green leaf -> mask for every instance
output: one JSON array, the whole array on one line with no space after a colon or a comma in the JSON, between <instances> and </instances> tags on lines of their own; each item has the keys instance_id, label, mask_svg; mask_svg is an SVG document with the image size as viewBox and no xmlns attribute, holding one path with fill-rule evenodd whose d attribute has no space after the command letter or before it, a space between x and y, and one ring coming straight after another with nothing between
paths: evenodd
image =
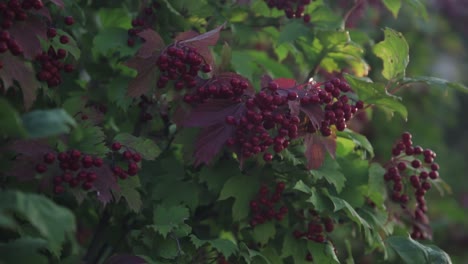
<instances>
[{"instance_id":1,"label":"green leaf","mask_svg":"<svg viewBox=\"0 0 468 264\"><path fill-rule=\"evenodd\" d=\"M65 110L61 109L54 109L50 110L37 110L27 113L22 116L23 123L26 130L30 138L39 138L53 136L68 133L70 132L71 128L76 126L76 122Z\"/></svg>"},{"instance_id":2,"label":"green leaf","mask_svg":"<svg viewBox=\"0 0 468 264\"><path fill-rule=\"evenodd\" d=\"M287 256L292 256L294 260L294 263L298 264L301 263L306 263L305 258L307 251L306 245L303 240L299 240L294 237L290 234L292 232L288 232L285 236L283 242L281 252L281 257L284 258L289 257Z\"/></svg>"},{"instance_id":3,"label":"green leaf","mask_svg":"<svg viewBox=\"0 0 468 264\"><path fill-rule=\"evenodd\" d=\"M405 106L397 99L393 97L385 97L383 98L369 99L365 102L375 104L380 107L384 109L388 110L392 112L397 112L405 121L407 120L408 112Z\"/></svg>"},{"instance_id":4,"label":"green leaf","mask_svg":"<svg viewBox=\"0 0 468 264\"><path fill-rule=\"evenodd\" d=\"M199 178L201 182L204 182L207 186L209 190L218 195L226 181L231 178L239 175L240 171L238 170L238 166L239 166L237 162L233 160L221 160L211 166L206 166L202 168L199 174Z\"/></svg>"},{"instance_id":5,"label":"green leaf","mask_svg":"<svg viewBox=\"0 0 468 264\"><path fill-rule=\"evenodd\" d=\"M186 207L182 206L178 206L166 207L163 205L158 205L154 210L153 220L156 231L160 233L165 238L171 232L180 225L185 223L183 222L188 219L189 215L189 211Z\"/></svg>"},{"instance_id":6,"label":"green leaf","mask_svg":"<svg viewBox=\"0 0 468 264\"><path fill-rule=\"evenodd\" d=\"M407 85L413 83L421 82L426 84L432 88L434 88L444 90L449 89L453 89L466 93L468 93L468 87L460 83L456 83L445 80L440 78L424 76L417 76L419 77L406 78L403 80L402 85Z\"/></svg>"},{"instance_id":7,"label":"green leaf","mask_svg":"<svg viewBox=\"0 0 468 264\"><path fill-rule=\"evenodd\" d=\"M249 202L254 196L258 190L260 185L259 179L251 175L246 175L242 174L231 178L225 183L223 188L220 194L219 200L224 200L234 196L235 200L232 209L233 220L238 221L243 219L247 217L249 212Z\"/></svg>"},{"instance_id":8,"label":"green leaf","mask_svg":"<svg viewBox=\"0 0 468 264\"><path fill-rule=\"evenodd\" d=\"M332 264L340 263L334 251L333 246L329 243L325 243L307 242L307 247L312 256L315 263Z\"/></svg>"},{"instance_id":9,"label":"green leaf","mask_svg":"<svg viewBox=\"0 0 468 264\"><path fill-rule=\"evenodd\" d=\"M85 153L98 156L103 157L111 150L105 145L105 141L106 137L101 127L93 126L89 126L85 127L79 126L74 130L72 131L68 145L71 148L75 148L80 150Z\"/></svg>"},{"instance_id":10,"label":"green leaf","mask_svg":"<svg viewBox=\"0 0 468 264\"><path fill-rule=\"evenodd\" d=\"M26 137L26 132L23 126L22 121L17 111L11 106L7 100L0 98L0 123L2 124L0 127L0 136Z\"/></svg>"},{"instance_id":11,"label":"green leaf","mask_svg":"<svg viewBox=\"0 0 468 264\"><path fill-rule=\"evenodd\" d=\"M370 199L377 205L382 206L385 199L385 190L386 190L383 177L385 170L380 164L376 163L372 163L369 168L369 173L368 190L367 194Z\"/></svg>"},{"instance_id":12,"label":"green leaf","mask_svg":"<svg viewBox=\"0 0 468 264\"><path fill-rule=\"evenodd\" d=\"M121 28L106 28L95 36L93 40L93 44L92 51L94 56L101 55L107 55L111 52L119 53L120 57L130 56L134 54L136 50L136 47L130 47L127 45L128 35L127 29Z\"/></svg>"},{"instance_id":13,"label":"green leaf","mask_svg":"<svg viewBox=\"0 0 468 264\"><path fill-rule=\"evenodd\" d=\"M428 19L428 15L427 10L424 4L419 0L405 0L405 2L412 6L414 10L414 14L420 15L425 19L427 20Z\"/></svg>"},{"instance_id":14,"label":"green leaf","mask_svg":"<svg viewBox=\"0 0 468 264\"><path fill-rule=\"evenodd\" d=\"M131 27L131 16L129 16L129 11L122 8L101 8L97 13L100 24L103 28L110 28L112 27L125 29L126 30Z\"/></svg>"},{"instance_id":15,"label":"green leaf","mask_svg":"<svg viewBox=\"0 0 468 264\"><path fill-rule=\"evenodd\" d=\"M345 184L346 179L344 175L341 171L340 166L337 162L328 155L327 156L324 162L321 167L317 170L311 170L312 174L319 179L324 179L328 182L334 185L338 193L342 190Z\"/></svg>"},{"instance_id":16,"label":"green leaf","mask_svg":"<svg viewBox=\"0 0 468 264\"><path fill-rule=\"evenodd\" d=\"M396 236L390 236L385 241L390 247L394 249L404 262L404 263L419 264L429 263L448 264L452 263L450 258L447 253L438 248L434 246L427 246L420 243L408 237Z\"/></svg>"},{"instance_id":17,"label":"green leaf","mask_svg":"<svg viewBox=\"0 0 468 264\"><path fill-rule=\"evenodd\" d=\"M280 44L285 43L292 42L296 40L300 37L305 35L308 34L309 30L304 24L302 21L298 20L292 20L287 24L281 28L279 37L278 38L276 42L277 45L282 45Z\"/></svg>"},{"instance_id":18,"label":"green leaf","mask_svg":"<svg viewBox=\"0 0 468 264\"><path fill-rule=\"evenodd\" d=\"M374 158L374 151L372 145L367 138L363 135L356 133L350 129L346 129L342 132L337 132L338 137L339 136L346 137L350 139L357 145L362 147L370 154L370 158Z\"/></svg>"},{"instance_id":19,"label":"green leaf","mask_svg":"<svg viewBox=\"0 0 468 264\"><path fill-rule=\"evenodd\" d=\"M47 240L49 247L55 256L59 256L62 248L62 244L68 240L74 238L76 227L75 218L72 212L67 209L56 204L47 198L43 196L35 194L29 194L16 191L1 191L0 196L0 218L9 219L16 221L16 215L28 221L32 226L38 230L39 234ZM18 223L17 229L21 229L21 224Z\"/></svg>"},{"instance_id":20,"label":"green leaf","mask_svg":"<svg viewBox=\"0 0 468 264\"><path fill-rule=\"evenodd\" d=\"M323 189L318 189L318 190L314 188L313 186L312 191L310 198L305 201L309 202L314 205L314 207L318 212L322 212L328 210L333 210L333 205L330 201L323 193Z\"/></svg>"},{"instance_id":21,"label":"green leaf","mask_svg":"<svg viewBox=\"0 0 468 264\"><path fill-rule=\"evenodd\" d=\"M373 51L377 56L383 60L383 68L382 75L388 80L403 78L405 75L405 71L407 66L409 62L409 47L405 39L401 33L387 27L384 31L385 39L377 44L373 47Z\"/></svg>"},{"instance_id":22,"label":"green leaf","mask_svg":"<svg viewBox=\"0 0 468 264\"><path fill-rule=\"evenodd\" d=\"M401 0L383 0L384 5L389 9L395 18L397 18L399 10L400 10L401 4Z\"/></svg>"},{"instance_id":23,"label":"green leaf","mask_svg":"<svg viewBox=\"0 0 468 264\"><path fill-rule=\"evenodd\" d=\"M265 264L263 263L270 264L272 263L261 253L255 250L250 249L245 243L241 243L240 246L240 254L244 259L247 264L252 263L260 263ZM258 261L259 259L263 260L259 262Z\"/></svg>"},{"instance_id":24,"label":"green leaf","mask_svg":"<svg viewBox=\"0 0 468 264\"><path fill-rule=\"evenodd\" d=\"M45 255L40 253L40 250L46 249L48 245L47 241L41 238L21 237L15 240L11 241L7 243L0 243L0 263L30 263L45 264L49 263L48 259Z\"/></svg>"},{"instance_id":25,"label":"green leaf","mask_svg":"<svg viewBox=\"0 0 468 264\"><path fill-rule=\"evenodd\" d=\"M136 151L141 154L142 158L146 160L153 160L157 158L160 154L161 150L157 144L152 140L141 137L136 137L130 134L126 133L122 133L115 136L114 141L118 141L123 145L128 147Z\"/></svg>"},{"instance_id":26,"label":"green leaf","mask_svg":"<svg viewBox=\"0 0 468 264\"><path fill-rule=\"evenodd\" d=\"M182 181L175 179L162 179L157 181L152 189L152 199L163 202L162 203L167 206L170 206L182 204L188 206L191 210L195 210L198 205L199 201L199 191L198 187L195 183L186 181Z\"/></svg>"},{"instance_id":27,"label":"green leaf","mask_svg":"<svg viewBox=\"0 0 468 264\"><path fill-rule=\"evenodd\" d=\"M344 210L350 219L356 223L360 226L362 226L365 228L370 228L369 224L362 218L348 202L340 198L330 195L329 196L330 200L333 202L335 209L334 211L336 212L340 210Z\"/></svg>"},{"instance_id":28,"label":"green leaf","mask_svg":"<svg viewBox=\"0 0 468 264\"><path fill-rule=\"evenodd\" d=\"M300 181L297 181L294 187L293 188L293 189L298 190L302 192L310 194L311 192L311 187L307 186L302 180L298 180Z\"/></svg>"},{"instance_id":29,"label":"green leaf","mask_svg":"<svg viewBox=\"0 0 468 264\"><path fill-rule=\"evenodd\" d=\"M135 176L136 177L131 177L128 179L119 182L120 190L120 195L126 200L128 205L131 210L135 212L139 212L141 208L142 204L141 196L139 191L138 190L141 186L140 182L139 177Z\"/></svg>"},{"instance_id":30,"label":"green leaf","mask_svg":"<svg viewBox=\"0 0 468 264\"><path fill-rule=\"evenodd\" d=\"M110 83L107 86L107 96L110 101L114 103L121 109L125 112L126 112L132 103L133 101L131 97L127 96L127 93L128 85L131 79L129 77L119 76L117 77L112 79Z\"/></svg>"},{"instance_id":31,"label":"green leaf","mask_svg":"<svg viewBox=\"0 0 468 264\"><path fill-rule=\"evenodd\" d=\"M60 29L57 29L57 34L60 36L67 36L69 40L69 42L65 44L63 44L60 42L58 37L54 38L51 40L53 45L56 49L56 50L60 48L65 50L74 57L75 61L79 59L81 55L81 51L78 47L77 43L76 42L72 36L66 32Z\"/></svg>"},{"instance_id":32,"label":"green leaf","mask_svg":"<svg viewBox=\"0 0 468 264\"><path fill-rule=\"evenodd\" d=\"M270 221L267 222L256 226L253 230L253 237L255 241L263 245L267 244L267 242L271 239L275 237L276 231L274 222Z\"/></svg>"},{"instance_id":33,"label":"green leaf","mask_svg":"<svg viewBox=\"0 0 468 264\"><path fill-rule=\"evenodd\" d=\"M192 243L196 246L194 247L199 248L208 243L210 245L214 248L219 252L223 254L226 258L232 255L238 251L238 246L232 241L228 239L218 238L219 239L207 240L202 240L198 238L195 235L191 234L190 237Z\"/></svg>"}]
</instances>

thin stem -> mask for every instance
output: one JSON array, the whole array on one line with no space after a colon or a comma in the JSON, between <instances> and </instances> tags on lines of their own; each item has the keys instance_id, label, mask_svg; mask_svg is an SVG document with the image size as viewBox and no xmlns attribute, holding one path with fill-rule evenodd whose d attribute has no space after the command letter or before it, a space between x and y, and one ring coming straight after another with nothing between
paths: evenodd
<instances>
[{"instance_id":1,"label":"thin stem","mask_svg":"<svg viewBox=\"0 0 468 264\"><path fill-rule=\"evenodd\" d=\"M107 227L112 214L111 213L112 208L110 206L106 206L102 214L99 222L95 230L93 237L86 253L83 259L84 263L96 263L96 262L99 258L99 254L102 249L101 245L103 240L102 235L104 234ZM105 247L105 242L104 245Z\"/></svg>"},{"instance_id":2,"label":"thin stem","mask_svg":"<svg viewBox=\"0 0 468 264\"><path fill-rule=\"evenodd\" d=\"M343 26L345 26L347 21L352 13L359 7L360 7L362 3L363 5L364 0L356 0L355 3L348 11L345 15L343 19Z\"/></svg>"}]
</instances>

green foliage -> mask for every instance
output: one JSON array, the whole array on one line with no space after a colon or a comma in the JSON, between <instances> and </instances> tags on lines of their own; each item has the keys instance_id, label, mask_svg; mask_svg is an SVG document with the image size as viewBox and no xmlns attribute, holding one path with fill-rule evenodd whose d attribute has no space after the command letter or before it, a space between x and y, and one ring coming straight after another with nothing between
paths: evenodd
<instances>
[{"instance_id":1,"label":"green foliage","mask_svg":"<svg viewBox=\"0 0 468 264\"><path fill-rule=\"evenodd\" d=\"M433 225L420 224L410 212L416 201L411 200L404 211L392 198L392 185L383 178L393 161L406 161L395 155L388 161L395 135L419 122L424 125L425 144L441 142L443 123L459 123L444 106L457 107L459 92L468 93L467 85L429 76L432 72L421 66L421 45L433 47L433 31L438 17L420 0L382 0L383 5L373 5L368 1L336 1L314 0L296 18L288 19L284 11L269 7L264 0L215 1L211 0L107 1L46 1L46 8L33 14L34 18L13 26L12 33L24 50L22 56L12 56L10 51L0 54L0 150L0 163L4 169L0 176L0 215L0 263L194 263L286 264L295 263L358 263L364 260L374 263L451 263L450 257L440 248L405 237L415 225L424 229L447 227L446 210L458 221L466 221L455 201L441 209L432 209L433 198L426 201ZM50 49L67 51L57 72L62 82L56 87L38 79L43 66L35 56ZM268 126L265 121L270 116L280 119L267 134L285 150L277 151L277 143L239 142L229 148L227 142L239 133L253 134ZM450 190L444 180L462 170L455 166L464 162L448 148L440 152L451 169L441 162L440 179L432 181L432 189ZM236 86L235 77L248 83L241 96L191 101L193 95L205 93L218 84L221 91ZM249 97L257 104L264 93L267 102L258 119L242 131L236 131L236 126L253 108L246 107ZM299 100L332 88L342 89L327 107L317 104L309 109ZM330 137L319 131L327 113L337 120L345 119L347 126L329 125ZM75 24L57 30L57 38L47 37L47 27L63 25L62 18L73 14ZM260 154L243 155L249 144L272 155L271 161ZM338 100L350 107L351 118L339 117ZM58 153L79 149L78 159L60 157ZM168 63L163 62L171 47L181 48L185 54L172 54ZM98 172L95 186L87 188L89 172ZM461 54L464 46L455 41L444 44ZM410 195L413 191L409 179L403 178L404 190ZM273 103L275 96L292 97L281 104ZM64 64L74 64L75 71L63 73ZM206 63L214 70L195 71ZM27 26L23 37L16 25ZM298 121L283 121L297 113ZM280 86L276 90L270 87L272 79ZM69 43L61 43L60 36L69 37ZM423 54L429 66L432 62L429 54ZM235 125L229 124L227 116L235 118ZM304 22L304 14L310 15L310 23ZM350 91L337 84L347 82ZM92 154L92 166L84 159ZM200 65L192 56L200 54ZM208 96L221 96L218 90ZM191 87L180 89L180 84Z\"/></svg>"}]
</instances>

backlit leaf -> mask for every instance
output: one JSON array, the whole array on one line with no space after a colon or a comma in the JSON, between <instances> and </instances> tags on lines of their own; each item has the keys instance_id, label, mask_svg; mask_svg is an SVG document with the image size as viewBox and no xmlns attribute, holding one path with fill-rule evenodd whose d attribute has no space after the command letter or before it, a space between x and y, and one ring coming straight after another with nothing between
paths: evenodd
<instances>
[{"instance_id":1,"label":"backlit leaf","mask_svg":"<svg viewBox=\"0 0 468 264\"><path fill-rule=\"evenodd\" d=\"M232 177L226 182L222 190L218 199L223 200L227 199L230 197L234 197L235 200L232 209L233 220L238 221L246 218L249 212L249 202L257 192L259 188L260 183L258 178L253 177L250 175L237 175L239 176Z\"/></svg>"},{"instance_id":2,"label":"backlit leaf","mask_svg":"<svg viewBox=\"0 0 468 264\"><path fill-rule=\"evenodd\" d=\"M373 49L374 54L383 60L383 65L384 63L382 74L387 80L390 80L405 77L406 68L409 62L409 48L407 43L405 39L401 33L387 27L384 31L385 39L374 46Z\"/></svg>"},{"instance_id":3,"label":"backlit leaf","mask_svg":"<svg viewBox=\"0 0 468 264\"><path fill-rule=\"evenodd\" d=\"M149 160L153 160L158 157L161 152L161 150L157 144L152 140L141 137L136 137L130 134L126 133L122 133L117 135L113 140L119 142L123 145L137 152L141 155L143 159Z\"/></svg>"},{"instance_id":4,"label":"backlit leaf","mask_svg":"<svg viewBox=\"0 0 468 264\"><path fill-rule=\"evenodd\" d=\"M156 229L159 233L165 237L167 237L168 232L169 233L179 225L184 223L189 217L189 212L187 208L183 206L176 206L166 207L162 205L158 205L154 210L153 220Z\"/></svg>"},{"instance_id":5,"label":"backlit leaf","mask_svg":"<svg viewBox=\"0 0 468 264\"><path fill-rule=\"evenodd\" d=\"M53 109L49 110L37 110L27 113L22 116L23 123L26 130L30 138L39 138L53 136L62 134L69 133L72 127L76 126L76 122L65 110L61 109Z\"/></svg>"}]
</instances>

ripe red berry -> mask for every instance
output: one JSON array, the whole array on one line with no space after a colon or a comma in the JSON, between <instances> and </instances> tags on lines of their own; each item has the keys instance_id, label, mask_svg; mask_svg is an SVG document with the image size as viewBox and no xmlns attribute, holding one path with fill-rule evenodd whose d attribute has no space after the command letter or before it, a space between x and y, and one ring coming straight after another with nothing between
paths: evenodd
<instances>
[{"instance_id":1,"label":"ripe red berry","mask_svg":"<svg viewBox=\"0 0 468 264\"><path fill-rule=\"evenodd\" d=\"M55 185L54 188L54 193L56 194L60 194L64 192L65 190L63 186L61 185Z\"/></svg>"},{"instance_id":2,"label":"ripe red berry","mask_svg":"<svg viewBox=\"0 0 468 264\"><path fill-rule=\"evenodd\" d=\"M78 160L81 156L81 152L78 150L74 149L70 151L70 157L75 160Z\"/></svg>"},{"instance_id":3,"label":"ripe red berry","mask_svg":"<svg viewBox=\"0 0 468 264\"><path fill-rule=\"evenodd\" d=\"M46 153L43 158L44 162L48 164L52 164L55 160L55 155L52 153Z\"/></svg>"},{"instance_id":4,"label":"ripe red berry","mask_svg":"<svg viewBox=\"0 0 468 264\"><path fill-rule=\"evenodd\" d=\"M421 167L421 161L417 159L413 160L411 163L413 168L417 168Z\"/></svg>"},{"instance_id":5,"label":"ripe red berry","mask_svg":"<svg viewBox=\"0 0 468 264\"><path fill-rule=\"evenodd\" d=\"M130 152L132 151L127 150L123 152L122 157L126 160L131 160L133 156L134 155Z\"/></svg>"},{"instance_id":6,"label":"ripe red berry","mask_svg":"<svg viewBox=\"0 0 468 264\"><path fill-rule=\"evenodd\" d=\"M408 132L404 132L401 136L401 138L403 142L407 142L411 140L412 139L412 135Z\"/></svg>"},{"instance_id":7,"label":"ripe red berry","mask_svg":"<svg viewBox=\"0 0 468 264\"><path fill-rule=\"evenodd\" d=\"M357 101L355 105L357 109L363 109L364 107L364 102L360 100L358 101Z\"/></svg>"},{"instance_id":8,"label":"ripe red berry","mask_svg":"<svg viewBox=\"0 0 468 264\"><path fill-rule=\"evenodd\" d=\"M48 28L47 33L47 37L50 38L54 38L57 34L57 30L54 28Z\"/></svg>"},{"instance_id":9,"label":"ripe red berry","mask_svg":"<svg viewBox=\"0 0 468 264\"><path fill-rule=\"evenodd\" d=\"M439 173L436 171L433 171L429 172L429 177L432 179L437 179L439 177Z\"/></svg>"},{"instance_id":10,"label":"ripe red berry","mask_svg":"<svg viewBox=\"0 0 468 264\"><path fill-rule=\"evenodd\" d=\"M402 162L399 162L397 166L398 168L398 170L403 171L405 170L407 166L406 167L406 163Z\"/></svg>"},{"instance_id":11,"label":"ripe red berry","mask_svg":"<svg viewBox=\"0 0 468 264\"><path fill-rule=\"evenodd\" d=\"M113 151L117 151L121 149L122 145L118 142L114 142L111 147Z\"/></svg>"},{"instance_id":12,"label":"ripe red berry","mask_svg":"<svg viewBox=\"0 0 468 264\"><path fill-rule=\"evenodd\" d=\"M44 164L37 164L35 168L37 173L41 173L41 174L47 171L47 166Z\"/></svg>"},{"instance_id":13,"label":"ripe red berry","mask_svg":"<svg viewBox=\"0 0 468 264\"><path fill-rule=\"evenodd\" d=\"M74 71L74 66L71 64L65 64L64 67L64 71L68 73L69 73Z\"/></svg>"},{"instance_id":14,"label":"ripe red berry","mask_svg":"<svg viewBox=\"0 0 468 264\"><path fill-rule=\"evenodd\" d=\"M65 24L68 25L73 25L74 23L75 22L73 17L71 16L66 16L64 19Z\"/></svg>"},{"instance_id":15,"label":"ripe red berry","mask_svg":"<svg viewBox=\"0 0 468 264\"><path fill-rule=\"evenodd\" d=\"M62 35L59 40L60 40L60 43L65 44L66 44L70 41L69 40L68 36Z\"/></svg>"},{"instance_id":16,"label":"ripe red berry","mask_svg":"<svg viewBox=\"0 0 468 264\"><path fill-rule=\"evenodd\" d=\"M140 162L142 158L140 154L138 153L133 153L132 157L133 161L138 162Z\"/></svg>"},{"instance_id":17,"label":"ripe red berry","mask_svg":"<svg viewBox=\"0 0 468 264\"><path fill-rule=\"evenodd\" d=\"M311 20L311 16L309 14L305 14L307 15L304 15L303 20L305 23L309 23Z\"/></svg>"},{"instance_id":18,"label":"ripe red berry","mask_svg":"<svg viewBox=\"0 0 468 264\"><path fill-rule=\"evenodd\" d=\"M266 162L272 161L273 157L274 156L270 153L264 153L263 158Z\"/></svg>"},{"instance_id":19,"label":"ripe red berry","mask_svg":"<svg viewBox=\"0 0 468 264\"><path fill-rule=\"evenodd\" d=\"M290 91L289 93L288 91L287 98L287 99L291 101L299 99L298 98L298 94L295 92L294 91Z\"/></svg>"},{"instance_id":20,"label":"ripe red berry","mask_svg":"<svg viewBox=\"0 0 468 264\"><path fill-rule=\"evenodd\" d=\"M101 167L103 165L103 161L102 158L96 157L93 159L93 165L96 167Z\"/></svg>"}]
</instances>

